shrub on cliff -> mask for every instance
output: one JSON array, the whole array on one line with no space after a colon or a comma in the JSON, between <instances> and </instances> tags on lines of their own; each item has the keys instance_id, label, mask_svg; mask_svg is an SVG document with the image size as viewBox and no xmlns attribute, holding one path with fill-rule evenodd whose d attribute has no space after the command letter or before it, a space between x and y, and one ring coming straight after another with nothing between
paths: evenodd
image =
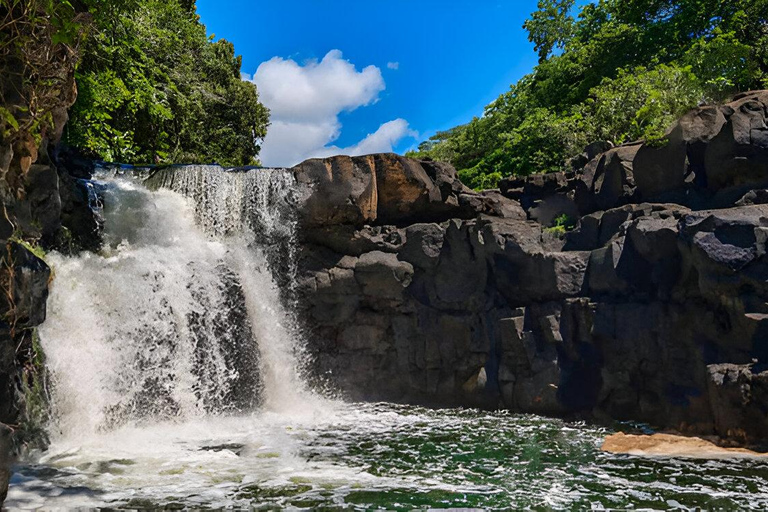
<instances>
[{"instance_id":1,"label":"shrub on cliff","mask_svg":"<svg viewBox=\"0 0 768 512\"><path fill-rule=\"evenodd\" d=\"M55 111L62 108L66 109L73 94L73 73L78 57L78 48L85 34L85 30L89 19L82 2L42 0L1 0L0 5L0 107L0 144L13 146L27 138L39 140L46 131L53 129Z\"/></svg>"},{"instance_id":2,"label":"shrub on cliff","mask_svg":"<svg viewBox=\"0 0 768 512\"><path fill-rule=\"evenodd\" d=\"M79 95L65 133L65 142L98 158L129 163L181 162L196 163L215 161L225 165L246 165L255 163L268 123L268 111L259 101L255 85L242 80L240 74L241 59L235 55L233 45L225 40L213 41L195 13L194 0L118 0L103 2L93 12L93 25L77 75Z\"/></svg>"},{"instance_id":3,"label":"shrub on cliff","mask_svg":"<svg viewBox=\"0 0 768 512\"><path fill-rule=\"evenodd\" d=\"M562 170L568 158L581 152L584 145L595 140L609 140L617 144L638 138L659 139L671 120L702 101L718 101L738 91L768 86L768 0L601 0L583 6L576 20L572 15L574 0L540 0L538 9L524 25L541 59L536 69L486 108L484 115L454 129L436 134L409 156L449 161L459 169L463 182L475 188L494 186L503 175Z\"/></svg>"}]
</instances>

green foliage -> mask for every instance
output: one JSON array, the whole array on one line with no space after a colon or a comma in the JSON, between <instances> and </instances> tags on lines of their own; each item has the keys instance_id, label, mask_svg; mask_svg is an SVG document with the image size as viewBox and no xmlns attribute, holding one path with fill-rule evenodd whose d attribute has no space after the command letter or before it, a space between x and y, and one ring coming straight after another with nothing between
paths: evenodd
<instances>
[{"instance_id":1,"label":"green foliage","mask_svg":"<svg viewBox=\"0 0 768 512\"><path fill-rule=\"evenodd\" d=\"M46 254L45 250L39 245L35 241L29 242L19 237L15 236L12 236L8 239L17 243L22 246L31 253L41 260L45 260Z\"/></svg>"},{"instance_id":2,"label":"green foliage","mask_svg":"<svg viewBox=\"0 0 768 512\"><path fill-rule=\"evenodd\" d=\"M588 122L584 130L590 140L609 140L618 144L640 139L652 142L661 140L667 128L679 117L687 111L704 97L704 91L701 83L692 72L690 66L680 67L661 64L650 70L643 67L638 67L631 70L620 70L616 79L607 78L591 91L591 97L579 106Z\"/></svg>"},{"instance_id":3,"label":"green foliage","mask_svg":"<svg viewBox=\"0 0 768 512\"><path fill-rule=\"evenodd\" d=\"M701 81L708 95L716 99L720 100L740 90L745 90L749 88L768 85L763 74L762 83L758 83L761 79L760 64L757 59L751 58L753 50L749 45L741 41L734 31L724 32L719 28L714 31L712 38L699 38L686 53L682 60L690 66L693 72Z\"/></svg>"},{"instance_id":4,"label":"green foliage","mask_svg":"<svg viewBox=\"0 0 768 512\"><path fill-rule=\"evenodd\" d=\"M45 261L46 253L45 249L38 244L38 240L34 237L25 236L23 232L19 229L16 229L8 238L7 242L12 242L22 246L25 249L41 260Z\"/></svg>"},{"instance_id":5,"label":"green foliage","mask_svg":"<svg viewBox=\"0 0 768 512\"><path fill-rule=\"evenodd\" d=\"M529 39L535 46L540 62L545 61L552 53L555 48L562 49L573 34L574 26L574 20L570 13L576 0L539 0L538 5L538 10L532 14L530 19L525 22L523 26L529 33Z\"/></svg>"},{"instance_id":6,"label":"green foliage","mask_svg":"<svg viewBox=\"0 0 768 512\"><path fill-rule=\"evenodd\" d=\"M524 25L541 58L538 67L485 108L484 115L456 128L435 135L410 155L453 163L464 183L474 188L494 187L503 176L563 170L568 159L580 153L585 145L596 140L608 140L616 144L642 139L658 144L673 120L703 101L721 101L736 92L768 86L768 0L600 0L584 5L575 20L570 0L540 0L538 9Z\"/></svg>"},{"instance_id":7,"label":"green foliage","mask_svg":"<svg viewBox=\"0 0 768 512\"><path fill-rule=\"evenodd\" d=\"M567 214L563 214L555 218L551 226L545 229L549 232L559 237L563 237L567 232L573 230L576 225L576 221Z\"/></svg>"},{"instance_id":8,"label":"green foliage","mask_svg":"<svg viewBox=\"0 0 768 512\"><path fill-rule=\"evenodd\" d=\"M77 74L79 95L65 133L67 143L102 159L129 163L216 162L226 165L248 165L254 163L268 124L268 111L259 101L255 85L242 80L240 74L241 59L235 53L233 45L225 40L213 41L195 13L193 0L123 0L109 3L93 11L95 30L85 46L83 59Z\"/></svg>"},{"instance_id":9,"label":"green foliage","mask_svg":"<svg viewBox=\"0 0 768 512\"><path fill-rule=\"evenodd\" d=\"M5 143L13 144L23 139L40 141L45 131L53 128L52 112L58 108L69 105L72 97L72 74L78 55L78 49L89 24L89 18L85 11L87 7L83 1L71 0L3 0L0 15L0 82L0 139Z\"/></svg>"}]
</instances>

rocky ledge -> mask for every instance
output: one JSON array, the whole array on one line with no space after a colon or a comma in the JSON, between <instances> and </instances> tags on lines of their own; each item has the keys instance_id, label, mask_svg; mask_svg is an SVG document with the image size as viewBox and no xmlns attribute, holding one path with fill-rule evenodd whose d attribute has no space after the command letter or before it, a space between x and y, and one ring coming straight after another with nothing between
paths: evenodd
<instances>
[{"instance_id":1,"label":"rocky ledge","mask_svg":"<svg viewBox=\"0 0 768 512\"><path fill-rule=\"evenodd\" d=\"M504 180L499 190L474 193L461 184L450 166L386 154L307 161L292 169L299 185L300 262L299 302L317 372L329 378L351 398L507 408L516 411L602 420L632 420L691 434L716 435L743 443L763 442L768 434L768 203L768 91L743 94L727 105L694 109L671 128L665 144L593 145L575 162L575 171ZM568 234L550 224L565 213L577 225Z\"/></svg>"}]
</instances>

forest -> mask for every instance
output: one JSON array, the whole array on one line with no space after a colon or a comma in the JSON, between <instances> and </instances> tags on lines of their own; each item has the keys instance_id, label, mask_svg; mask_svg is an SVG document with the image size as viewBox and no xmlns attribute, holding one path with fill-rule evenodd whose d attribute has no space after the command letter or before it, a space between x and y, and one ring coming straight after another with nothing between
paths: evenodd
<instances>
[{"instance_id":1,"label":"forest","mask_svg":"<svg viewBox=\"0 0 768 512\"><path fill-rule=\"evenodd\" d=\"M240 78L241 59L230 42L208 35L196 12L194 0L9 0L3 4L0 46L4 76L10 77L2 93L4 139L11 140L26 132L39 136L54 124L51 118L70 79L72 66L76 66L77 102L71 107L63 138L64 144L89 158L133 164L178 163L219 163L223 165L249 165L258 163L259 144L266 132L270 112L260 103L255 85Z\"/></svg>"},{"instance_id":2,"label":"forest","mask_svg":"<svg viewBox=\"0 0 768 512\"><path fill-rule=\"evenodd\" d=\"M570 159L580 154L587 144L603 140L616 145L640 139L662 145L664 133L674 119L698 104L722 102L735 92L768 87L768 0L600 0L584 5L576 15L574 0L541 0L524 25L539 57L538 66L485 108L484 114L463 125L436 134L407 156L450 162L458 169L463 182L476 189L494 188L504 176L568 170Z\"/></svg>"}]
</instances>

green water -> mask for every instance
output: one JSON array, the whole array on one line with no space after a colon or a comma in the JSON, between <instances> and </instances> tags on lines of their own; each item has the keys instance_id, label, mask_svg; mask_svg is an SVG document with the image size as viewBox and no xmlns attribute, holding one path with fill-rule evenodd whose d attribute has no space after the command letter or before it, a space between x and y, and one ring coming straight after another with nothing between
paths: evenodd
<instances>
[{"instance_id":1,"label":"green water","mask_svg":"<svg viewBox=\"0 0 768 512\"><path fill-rule=\"evenodd\" d=\"M202 420L198 422L127 428L96 440L61 443L17 468L8 504L12 507L65 506L148 508L173 507L358 510L378 509L409 510L416 508L551 509L756 509L768 509L768 464L754 459L707 460L640 457L602 453L598 448L608 430L533 416L463 410L434 410L387 404L335 404L332 410L299 417L272 414Z\"/></svg>"}]
</instances>

